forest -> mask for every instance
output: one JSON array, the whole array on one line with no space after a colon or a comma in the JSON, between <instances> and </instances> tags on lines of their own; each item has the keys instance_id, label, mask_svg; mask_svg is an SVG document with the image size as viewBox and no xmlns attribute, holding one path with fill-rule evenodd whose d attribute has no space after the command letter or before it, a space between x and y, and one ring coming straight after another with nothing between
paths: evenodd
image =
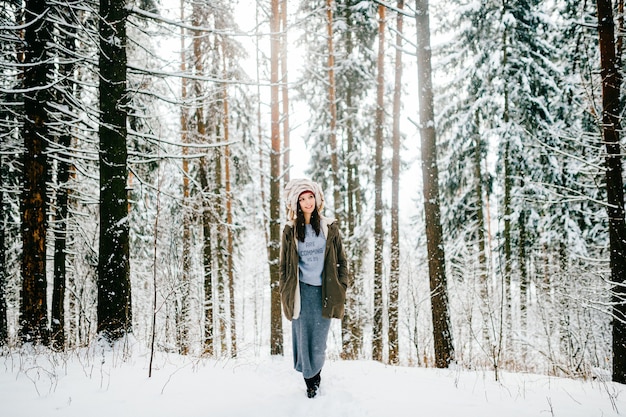
<instances>
[{"instance_id":1,"label":"forest","mask_svg":"<svg viewBox=\"0 0 626 417\"><path fill-rule=\"evenodd\" d=\"M453 364L469 369L524 372L588 379L607 372L615 382L626 383L626 236L621 118L624 111L622 50L625 31L623 0L414 0L239 0L4 0L0 5L0 356L30 345L66 352L103 341L113 343L131 335L151 350L212 358L284 353L291 340L288 322L282 317L278 284L280 236L286 213L282 188L293 175L306 175L324 186L326 214L339 220L349 262L350 284L345 317L332 325L330 354L340 359L371 359L385 364L445 368Z\"/></svg>"}]
</instances>

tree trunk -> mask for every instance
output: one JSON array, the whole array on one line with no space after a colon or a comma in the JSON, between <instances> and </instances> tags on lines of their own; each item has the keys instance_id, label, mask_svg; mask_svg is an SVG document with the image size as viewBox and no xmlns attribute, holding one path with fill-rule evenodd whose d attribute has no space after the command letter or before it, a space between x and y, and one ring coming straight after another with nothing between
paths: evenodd
<instances>
[{"instance_id":1,"label":"tree trunk","mask_svg":"<svg viewBox=\"0 0 626 417\"><path fill-rule=\"evenodd\" d=\"M284 148L283 160L284 184L290 181L290 138L289 115L289 96L288 79L287 54L288 50L287 33L287 0L280 0L281 34L280 40L281 44L280 51L281 81L282 103L283 115L282 113L283 127L283 150Z\"/></svg>"},{"instance_id":2,"label":"tree trunk","mask_svg":"<svg viewBox=\"0 0 626 417\"><path fill-rule=\"evenodd\" d=\"M504 148L503 162L504 178L503 215L503 255L504 261L503 282L505 299L504 304L504 313L502 319L505 323L503 336L505 344L509 343L509 349L513 350L512 339L512 331L513 327L512 318L512 300L511 287L512 255L511 218L512 214L511 199L511 194L513 183L513 176L511 171L510 150L509 138L506 136L502 139L505 141ZM506 127L509 122L509 111L508 88L506 84L504 86L504 101L503 122ZM503 49L502 53L503 59L502 66L505 68L508 62L507 41L508 43L506 29L503 35Z\"/></svg>"},{"instance_id":3,"label":"tree trunk","mask_svg":"<svg viewBox=\"0 0 626 417\"><path fill-rule=\"evenodd\" d=\"M433 335L435 355L435 365L439 368L446 368L454 359L454 352L450 328L449 307L445 269L445 256L440 215L436 136L434 125L434 102L432 84L431 52L430 43L428 0L416 0L417 51L418 71L420 127L424 207L431 296L431 307L433 326Z\"/></svg>"},{"instance_id":4,"label":"tree trunk","mask_svg":"<svg viewBox=\"0 0 626 417\"><path fill-rule=\"evenodd\" d=\"M48 165L46 153L46 139L49 135L47 124L48 116L46 107L49 100L48 79L50 68L46 51L51 40L51 34L46 14L47 2L42 0L28 0L25 5L25 54L23 83L24 89L24 124L22 133L24 144L23 169L23 184L21 204L22 262L22 281L20 319L20 330L23 342L47 343L46 251L47 209L48 205L46 187Z\"/></svg>"},{"instance_id":5,"label":"tree trunk","mask_svg":"<svg viewBox=\"0 0 626 417\"><path fill-rule=\"evenodd\" d=\"M279 125L280 121L278 72L279 60L278 54L280 46L279 25L279 0L271 0L271 14L270 18L271 32L271 141L270 170L270 257L269 262L271 298L270 327L270 350L272 355L283 355L283 340L281 302L279 288L280 227L280 197L281 153Z\"/></svg>"},{"instance_id":6,"label":"tree trunk","mask_svg":"<svg viewBox=\"0 0 626 417\"><path fill-rule=\"evenodd\" d=\"M395 76L393 110L393 130L392 134L393 142L392 171L392 193L391 216L391 249L389 295L389 328L388 332L389 346L389 363L394 364L399 364L398 315L398 302L400 271L399 215L399 187L400 165L400 145L401 139L400 124L402 77L402 48L403 26L403 13L397 13L396 22L396 43ZM404 0L398 0L397 7L399 11L404 9Z\"/></svg>"},{"instance_id":7,"label":"tree trunk","mask_svg":"<svg viewBox=\"0 0 626 417\"><path fill-rule=\"evenodd\" d=\"M63 349L65 342L65 332L64 328L65 318L64 303L65 299L66 279L66 257L68 216L69 212L68 207L69 191L67 187L70 176L70 165L64 158L60 158L58 162L58 188L56 194L56 200L57 209L54 232L55 239L54 248L54 274L52 304L51 319L51 339L52 347L56 349ZM60 137L60 146L68 150L71 143L71 137L69 132Z\"/></svg>"},{"instance_id":8,"label":"tree trunk","mask_svg":"<svg viewBox=\"0 0 626 417\"><path fill-rule=\"evenodd\" d=\"M68 274L66 284L69 289L67 295L68 301L67 318L68 326L66 340L67 348L72 349L80 344L80 312L78 299L78 295L76 289L76 277L72 274Z\"/></svg>"},{"instance_id":9,"label":"tree trunk","mask_svg":"<svg viewBox=\"0 0 626 417\"><path fill-rule=\"evenodd\" d=\"M100 140L100 236L99 241L97 330L110 342L118 339L132 331L132 321L129 250L128 198L126 188L128 172L127 167L127 107L128 97L126 85L126 66L127 62L126 49L126 0L100 0L100 49L99 60L100 82L99 90L100 116L99 136Z\"/></svg>"},{"instance_id":10,"label":"tree trunk","mask_svg":"<svg viewBox=\"0 0 626 417\"><path fill-rule=\"evenodd\" d=\"M190 175L188 154L190 149L185 145L189 143L189 138L188 107L186 103L188 98L187 85L187 78L183 76L181 79L181 100L183 104L180 109L181 141L183 145L182 152L183 156L182 163L183 179L182 214L183 218L182 231L182 262L181 309L180 322L177 326L178 336L179 352L184 355L189 353L188 329L189 325L187 318L188 314L187 303L186 299L188 284L190 280L191 270L190 254L191 250L191 229L190 224L191 220L190 205L189 174ZM185 74L186 70L186 61L185 28L181 26L180 30L181 62L180 66L181 74ZM198 65L198 57L196 49L196 44L198 37L196 31L194 38L194 54L196 65ZM181 0L180 5L181 21L185 21L184 8L184 0ZM193 15L195 21L198 11L194 11Z\"/></svg>"},{"instance_id":11,"label":"tree trunk","mask_svg":"<svg viewBox=\"0 0 626 417\"><path fill-rule=\"evenodd\" d=\"M204 304L204 335L203 352L211 357L215 352L214 340L214 307L212 260L211 233L211 220L210 207L206 196L209 192L208 176L206 165L207 165L206 158L200 159L198 175L200 179L200 184L202 188L202 218L203 240L203 254Z\"/></svg>"},{"instance_id":12,"label":"tree trunk","mask_svg":"<svg viewBox=\"0 0 626 417\"><path fill-rule=\"evenodd\" d=\"M527 257L526 250L527 241L526 224L526 214L523 209L520 212L518 220L519 232L519 288L520 318L521 353L522 363L526 363L526 346L528 342L527 338L528 318L528 301L529 297L528 290L529 285L526 258Z\"/></svg>"},{"instance_id":13,"label":"tree trunk","mask_svg":"<svg viewBox=\"0 0 626 417\"><path fill-rule=\"evenodd\" d=\"M223 164L224 154L221 147L214 148L214 184L213 193L216 197L214 209L214 215L217 220L217 226L215 243L216 267L217 283L216 290L216 300L218 331L220 346L220 352L227 352L226 335L227 320L226 307L226 299L225 282L227 282L227 270L226 249L224 244L227 240L227 228L225 214L226 209L223 176ZM222 121L216 121L214 138L219 138L222 131ZM221 104L221 97L218 104Z\"/></svg>"},{"instance_id":14,"label":"tree trunk","mask_svg":"<svg viewBox=\"0 0 626 417\"><path fill-rule=\"evenodd\" d=\"M0 152L0 347L4 346L8 344L8 331L7 314L6 291L7 278L6 263L6 220L4 198L4 193L6 177L5 172L8 170L2 154Z\"/></svg>"},{"instance_id":15,"label":"tree trunk","mask_svg":"<svg viewBox=\"0 0 626 417\"><path fill-rule=\"evenodd\" d=\"M224 115L223 119L224 127L224 139L225 143L224 152L225 174L225 188L227 247L226 250L228 279L230 330L231 344L230 343L231 353L231 357L235 358L237 354L236 316L235 311L234 276L234 257L233 230L232 199L230 166L229 125L229 101L227 85L226 82L223 87L223 107ZM226 53L223 49L224 77L226 77L227 68L226 67Z\"/></svg>"},{"instance_id":16,"label":"tree trunk","mask_svg":"<svg viewBox=\"0 0 626 417\"><path fill-rule=\"evenodd\" d=\"M626 286L626 228L624 208L624 191L619 133L621 128L619 119L621 114L620 93L622 78L619 70L621 63L617 61L614 22L611 0L597 0L600 55L601 60L602 98L602 135L607 154L605 158L606 169L607 207L609 223L610 262L612 289L613 317L612 330L613 364L612 377L613 381L626 384Z\"/></svg>"},{"instance_id":17,"label":"tree trunk","mask_svg":"<svg viewBox=\"0 0 626 417\"><path fill-rule=\"evenodd\" d=\"M384 116L384 47L386 26L385 17L385 6L379 5L378 10L379 17L377 75L377 102L375 114L375 136L376 140L375 163L375 214L374 237L374 304L372 350L373 359L379 361L383 360L383 249L384 242L382 188L383 178Z\"/></svg>"},{"instance_id":18,"label":"tree trunk","mask_svg":"<svg viewBox=\"0 0 626 417\"><path fill-rule=\"evenodd\" d=\"M327 26L328 72L328 86L329 124L329 140L333 189L333 197L334 215L341 226L342 222L342 204L340 192L339 155L339 149L337 143L337 116L336 93L334 52L333 31L333 16L334 0L326 0Z\"/></svg>"}]
</instances>

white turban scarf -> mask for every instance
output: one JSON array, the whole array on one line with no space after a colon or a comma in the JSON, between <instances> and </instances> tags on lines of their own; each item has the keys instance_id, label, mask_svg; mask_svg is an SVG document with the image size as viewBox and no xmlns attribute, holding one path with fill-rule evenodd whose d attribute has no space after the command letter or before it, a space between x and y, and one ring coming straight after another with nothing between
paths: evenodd
<instances>
[{"instance_id":1,"label":"white turban scarf","mask_svg":"<svg viewBox=\"0 0 626 417\"><path fill-rule=\"evenodd\" d=\"M286 199L287 211L287 216L288 220L295 220L297 217L297 209L299 196L304 192L309 191L313 193L314 195L318 211L320 214L324 206L324 196L321 188L319 184L311 180L303 178L289 180L291 181L286 185L284 194Z\"/></svg>"}]
</instances>

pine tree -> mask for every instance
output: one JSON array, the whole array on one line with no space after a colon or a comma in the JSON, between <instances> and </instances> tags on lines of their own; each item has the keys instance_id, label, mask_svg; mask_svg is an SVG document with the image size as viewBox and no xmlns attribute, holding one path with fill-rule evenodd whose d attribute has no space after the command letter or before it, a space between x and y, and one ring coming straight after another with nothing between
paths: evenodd
<instances>
[{"instance_id":1,"label":"pine tree","mask_svg":"<svg viewBox=\"0 0 626 417\"><path fill-rule=\"evenodd\" d=\"M183 156L182 165L183 175L182 194L183 220L182 243L182 274L181 317L181 321L177 327L179 331L178 341L180 346L179 351L183 354L189 353L188 329L190 325L188 321L188 302L187 302L189 282L191 278L191 219L192 215L191 211L190 192L190 171L188 155L190 150L186 145L189 141L189 130L191 127L189 121L189 111L187 105L182 105L180 111L181 141L183 144ZM186 72L187 64L185 39L186 41L186 33L185 28L180 27L181 49L181 55L180 64L182 73ZM188 99L187 78L181 78L181 102L186 103ZM201 15L199 11L194 9L192 13L194 17L194 23L197 23ZM184 1L181 0L181 21L185 21L184 5ZM197 66L201 66L202 60L195 58L195 62ZM194 36L194 44L202 39L198 36Z\"/></svg>"},{"instance_id":2,"label":"pine tree","mask_svg":"<svg viewBox=\"0 0 626 417\"><path fill-rule=\"evenodd\" d=\"M279 34L280 23L279 6L279 0L271 0L271 14L270 18L271 44L270 74L271 82L271 143L270 166L270 196L269 215L270 219L269 268L271 283L271 322L270 349L272 355L283 355L282 311L278 279L279 281L280 229L281 218L280 201L280 187L281 169L280 156L281 152L280 139L280 117L278 76L280 39Z\"/></svg>"},{"instance_id":3,"label":"pine tree","mask_svg":"<svg viewBox=\"0 0 626 417\"><path fill-rule=\"evenodd\" d=\"M7 314L6 291L7 278L6 257L6 231L5 209L5 193L4 189L6 182L6 163L1 153L0 154L0 347L4 346L8 344L8 331Z\"/></svg>"},{"instance_id":4,"label":"pine tree","mask_svg":"<svg viewBox=\"0 0 626 417\"><path fill-rule=\"evenodd\" d=\"M100 43L99 70L100 74L99 97L101 115L99 129L100 149L100 228L98 274L98 332L111 342L121 338L132 330L132 312L130 279L128 201L126 187L128 175L127 158L127 115L128 97L126 69L127 64L126 45L126 14L125 1L115 0L100 0Z\"/></svg>"},{"instance_id":5,"label":"pine tree","mask_svg":"<svg viewBox=\"0 0 626 417\"><path fill-rule=\"evenodd\" d=\"M626 305L624 299L626 292L623 285L626 281L626 226L624 206L624 188L622 172L622 162L620 146L620 117L622 106L620 100L620 92L622 81L619 58L622 51L616 52L615 27L611 1L603 0L597 0L597 12L601 66L602 88L602 134L606 150L606 163L607 211L609 222L611 279L613 286L612 290L613 314L612 332L613 340L613 360L612 379L617 382L626 383Z\"/></svg>"},{"instance_id":6,"label":"pine tree","mask_svg":"<svg viewBox=\"0 0 626 417\"><path fill-rule=\"evenodd\" d=\"M399 224L399 198L400 156L401 140L400 123L402 80L402 57L403 17L404 1L398 0L397 7L398 11L396 19L395 62L393 112L392 153L392 196L391 219L391 240L389 292L389 329L388 333L389 345L389 362L396 365L399 361L398 309L400 277L400 247Z\"/></svg>"},{"instance_id":7,"label":"pine tree","mask_svg":"<svg viewBox=\"0 0 626 417\"><path fill-rule=\"evenodd\" d=\"M24 63L24 121L22 135L24 143L23 170L23 185L21 201L22 263L22 285L20 319L20 329L21 337L24 342L47 343L47 311L46 246L48 195L47 190L48 170L47 145L50 140L48 106L51 99L50 92L47 87L51 71L51 63L47 52L48 44L52 41L50 24L48 20L48 5L46 1L32 0L25 3L25 14L26 28L24 38L25 42Z\"/></svg>"},{"instance_id":8,"label":"pine tree","mask_svg":"<svg viewBox=\"0 0 626 417\"><path fill-rule=\"evenodd\" d=\"M287 9L288 0L280 0L279 8L280 20L280 69L281 93L282 117L283 149L285 150L283 156L283 170L284 174L283 183L288 183L290 179L290 146L289 103L288 63L288 7Z\"/></svg>"},{"instance_id":9,"label":"pine tree","mask_svg":"<svg viewBox=\"0 0 626 417\"><path fill-rule=\"evenodd\" d=\"M385 81L384 68L385 46L386 16L384 5L378 5L379 21L377 75L377 100L375 118L375 139L376 139L374 176L375 198L374 219L375 223L374 228L374 304L372 350L373 360L383 361L383 287L384 283L383 270L384 235L383 224L384 211L382 197L383 189L383 153L385 140L384 117L384 87Z\"/></svg>"},{"instance_id":10,"label":"pine tree","mask_svg":"<svg viewBox=\"0 0 626 417\"><path fill-rule=\"evenodd\" d=\"M454 359L454 351L450 326L449 306L447 282L445 270L445 258L440 211L436 140L436 135L434 127L434 102L433 98L429 16L429 5L428 0L416 0L417 51L418 69L418 83L421 93L419 97L419 112L421 147L422 174L427 245L431 299L431 305L435 359L435 365L440 368L448 367Z\"/></svg>"}]
</instances>

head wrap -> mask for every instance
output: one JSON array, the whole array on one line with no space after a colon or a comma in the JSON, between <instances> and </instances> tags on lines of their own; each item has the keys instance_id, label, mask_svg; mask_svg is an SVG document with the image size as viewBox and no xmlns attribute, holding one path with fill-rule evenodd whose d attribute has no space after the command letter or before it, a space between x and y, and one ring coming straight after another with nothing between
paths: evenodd
<instances>
[{"instance_id":1,"label":"head wrap","mask_svg":"<svg viewBox=\"0 0 626 417\"><path fill-rule=\"evenodd\" d=\"M295 220L297 217L297 209L299 196L303 193L308 191L312 192L315 198L317 208L320 215L324 205L324 196L321 188L319 184L309 179L300 178L290 180L288 184L286 185L284 195L285 195L287 210L287 216L288 220Z\"/></svg>"}]
</instances>

